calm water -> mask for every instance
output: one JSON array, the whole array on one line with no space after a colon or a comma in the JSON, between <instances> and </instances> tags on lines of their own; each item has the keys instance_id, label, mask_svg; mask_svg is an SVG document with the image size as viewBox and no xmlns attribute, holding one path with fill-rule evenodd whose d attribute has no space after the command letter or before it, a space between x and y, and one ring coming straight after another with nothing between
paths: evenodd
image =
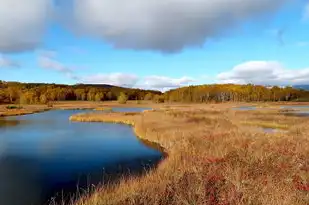
<instances>
[{"instance_id":1,"label":"calm water","mask_svg":"<svg viewBox=\"0 0 309 205\"><path fill-rule=\"evenodd\" d=\"M295 109L297 110L286 114L287 115L294 115L306 117L309 116L309 106L307 105L292 105L288 106L282 106L281 109Z\"/></svg>"},{"instance_id":2,"label":"calm water","mask_svg":"<svg viewBox=\"0 0 309 205\"><path fill-rule=\"evenodd\" d=\"M149 110L152 108L122 108L116 107L118 108L113 108L113 111L118 112L141 112L145 110Z\"/></svg>"},{"instance_id":3,"label":"calm water","mask_svg":"<svg viewBox=\"0 0 309 205\"><path fill-rule=\"evenodd\" d=\"M236 110L247 111L252 110L256 110L256 107L254 106L241 106L239 107L235 107L231 109Z\"/></svg>"},{"instance_id":4,"label":"calm water","mask_svg":"<svg viewBox=\"0 0 309 205\"><path fill-rule=\"evenodd\" d=\"M0 205L15 205L46 204L47 200L58 193L57 201L61 195L67 199L69 194L77 193L77 187L84 188L91 187L98 184L107 182L125 174L139 174L146 169L157 164L162 157L161 152L147 146L136 138L131 127L117 124L93 123L85 123L71 122L68 120L71 115L82 112L71 110L61 110L17 117L1 118L0 124ZM124 109L117 108L118 111L130 111L128 108ZM131 109L131 111L141 111L144 109Z\"/></svg>"}]
</instances>

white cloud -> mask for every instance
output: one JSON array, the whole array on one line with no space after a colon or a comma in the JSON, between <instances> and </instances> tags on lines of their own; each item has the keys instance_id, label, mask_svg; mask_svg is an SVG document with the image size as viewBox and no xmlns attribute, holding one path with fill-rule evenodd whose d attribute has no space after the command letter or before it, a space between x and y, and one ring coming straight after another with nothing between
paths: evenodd
<instances>
[{"instance_id":1,"label":"white cloud","mask_svg":"<svg viewBox=\"0 0 309 205\"><path fill-rule=\"evenodd\" d=\"M81 33L98 37L108 41L118 48L126 48L144 50L157 50L165 52L173 52L181 50L186 47L197 46L203 45L207 39L214 38L242 22L255 17L258 17L264 14L273 12L290 0L187 0L133 0L129 1L117 0L75 0L73 8L73 14L76 25L76 29Z\"/></svg>"},{"instance_id":2,"label":"white cloud","mask_svg":"<svg viewBox=\"0 0 309 205\"><path fill-rule=\"evenodd\" d=\"M131 87L145 89L152 89L164 91L170 89L188 85L190 83L195 81L195 80L189 77L175 78L171 78L163 76L147 76L143 78L138 77L137 75L125 73L112 73L108 74L99 74L81 77L79 77L79 79L82 83L97 84L105 84L119 86L127 87Z\"/></svg>"},{"instance_id":3,"label":"white cloud","mask_svg":"<svg viewBox=\"0 0 309 205\"><path fill-rule=\"evenodd\" d=\"M7 52L18 52L36 48L40 44L43 33L51 14L52 4L52 0L0 0L0 52L6 53Z\"/></svg>"},{"instance_id":4,"label":"white cloud","mask_svg":"<svg viewBox=\"0 0 309 205\"><path fill-rule=\"evenodd\" d=\"M284 67L281 63L274 61L249 61L236 66L230 71L221 73L217 77L218 83L236 83L243 84L250 83L264 85L289 85L304 84L308 84L309 80L309 68L299 69L288 69Z\"/></svg>"},{"instance_id":5,"label":"white cloud","mask_svg":"<svg viewBox=\"0 0 309 205\"><path fill-rule=\"evenodd\" d=\"M44 56L40 56L38 60L38 63L40 67L47 69L53 70L64 73L71 73L73 72L72 69L65 65L61 63L60 62L48 57Z\"/></svg>"},{"instance_id":6,"label":"white cloud","mask_svg":"<svg viewBox=\"0 0 309 205\"><path fill-rule=\"evenodd\" d=\"M82 77L80 78L83 83L98 84L105 84L118 86L131 87L135 85L138 81L139 79L136 75L123 73L112 73L110 74L99 74L88 76Z\"/></svg>"},{"instance_id":7,"label":"white cloud","mask_svg":"<svg viewBox=\"0 0 309 205\"><path fill-rule=\"evenodd\" d=\"M215 38L245 21L249 19L273 12L290 0L200 0L132 0L128 1L118 0L74 0L70 1L38 0L0 0L0 52L17 52L34 49L40 45L42 37L50 20L57 21L62 21L74 26L74 31L78 34L83 34L98 37L112 44L118 48L126 48L144 50L156 50L166 52L173 52L181 50L186 47L197 46L203 45L205 41L211 38Z\"/></svg>"},{"instance_id":8,"label":"white cloud","mask_svg":"<svg viewBox=\"0 0 309 205\"><path fill-rule=\"evenodd\" d=\"M187 77L185 76L181 78L173 78L162 76L147 76L149 77L145 77L142 83L142 86L148 88L154 89L165 90L179 87L184 86L186 86L195 81L193 78Z\"/></svg>"},{"instance_id":9,"label":"white cloud","mask_svg":"<svg viewBox=\"0 0 309 205\"><path fill-rule=\"evenodd\" d=\"M20 66L19 62L16 61L11 59L6 56L2 55L0 55L0 68L4 67L5 68L16 68L20 67Z\"/></svg>"},{"instance_id":10,"label":"white cloud","mask_svg":"<svg viewBox=\"0 0 309 205\"><path fill-rule=\"evenodd\" d=\"M69 78L75 80L80 80L80 78L76 75L75 75L73 67L65 65L62 63L52 58L52 56L55 56L57 52L53 51L45 51L40 53L42 54L38 56L38 65L42 68L51 70L59 72L65 75Z\"/></svg>"}]
</instances>

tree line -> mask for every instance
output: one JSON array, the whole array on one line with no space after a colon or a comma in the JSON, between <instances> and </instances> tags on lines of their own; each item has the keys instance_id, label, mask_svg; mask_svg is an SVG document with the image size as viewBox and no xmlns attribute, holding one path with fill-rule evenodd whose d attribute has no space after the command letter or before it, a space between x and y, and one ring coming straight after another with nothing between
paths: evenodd
<instances>
[{"instance_id":1,"label":"tree line","mask_svg":"<svg viewBox=\"0 0 309 205\"><path fill-rule=\"evenodd\" d=\"M171 102L192 102L196 103L215 102L250 102L273 101L309 101L309 92L305 90L297 89L290 87L281 87L275 86L269 87L257 85L249 84L245 85L231 84L212 84L214 85L209 85L189 86L171 90L164 93L164 100Z\"/></svg>"},{"instance_id":2,"label":"tree line","mask_svg":"<svg viewBox=\"0 0 309 205\"><path fill-rule=\"evenodd\" d=\"M0 103L5 104L9 103L32 104L45 104L49 102L56 101L108 101L117 100L119 96L124 95L127 100L151 100L157 96L161 96L162 92L158 91L137 89L120 87L108 85L92 85L88 84L66 85L54 84L34 83L30 83L8 82L0 81Z\"/></svg>"},{"instance_id":3,"label":"tree line","mask_svg":"<svg viewBox=\"0 0 309 205\"><path fill-rule=\"evenodd\" d=\"M309 101L309 91L298 89L291 87L277 87L279 86L268 87L250 84L245 85L231 84L221 84L203 85L183 87L170 90L164 93L159 92L161 91L126 88L108 85L97 85L85 84L67 85L55 84L33 83L5 82L0 80L0 103L5 104L11 103L30 104L46 104L55 101L109 101L118 100L124 102L127 100L152 100L157 103L170 102L198 103L221 102L250 102L273 101Z\"/></svg>"}]
</instances>

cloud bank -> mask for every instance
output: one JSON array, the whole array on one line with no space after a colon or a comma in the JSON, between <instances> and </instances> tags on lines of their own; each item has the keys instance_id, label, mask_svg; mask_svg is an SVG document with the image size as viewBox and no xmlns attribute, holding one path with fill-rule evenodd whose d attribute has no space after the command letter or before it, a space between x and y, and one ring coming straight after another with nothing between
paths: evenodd
<instances>
[{"instance_id":1,"label":"cloud bank","mask_svg":"<svg viewBox=\"0 0 309 205\"><path fill-rule=\"evenodd\" d=\"M18 52L33 49L40 45L42 37L49 21L53 17L53 21L62 21L74 26L74 31L78 34L93 36L108 42L118 48L125 48L141 50L154 50L164 52L174 52L179 51L187 47L198 46L202 46L207 39L215 38L228 31L246 20L265 14L271 13L290 0L184 0L130 0L125 1L121 0L72 0L72 5L66 1L59 0L57 4L52 0L0 0L0 52Z\"/></svg>"},{"instance_id":2,"label":"cloud bank","mask_svg":"<svg viewBox=\"0 0 309 205\"><path fill-rule=\"evenodd\" d=\"M0 53L18 52L35 49L41 42L41 38L44 32L47 25L48 21L51 16L52 4L52 0L0 0Z\"/></svg>"},{"instance_id":3,"label":"cloud bank","mask_svg":"<svg viewBox=\"0 0 309 205\"><path fill-rule=\"evenodd\" d=\"M280 63L276 61L249 61L236 66L231 70L227 72L220 73L217 77L218 83L230 83L245 84L250 83L262 85L291 85L304 84L308 84L309 80L309 68L299 69L295 70L286 68Z\"/></svg>"},{"instance_id":4,"label":"cloud bank","mask_svg":"<svg viewBox=\"0 0 309 205\"><path fill-rule=\"evenodd\" d=\"M272 12L288 1L288 0L206 0L133 0L129 1L115 0L75 0L73 15L79 31L87 35L92 35L104 39L111 43L117 48L127 48L145 50L157 50L165 52L172 52L181 50L186 47L195 46L201 46L207 39L216 37L231 28L246 20L268 13Z\"/></svg>"}]
</instances>

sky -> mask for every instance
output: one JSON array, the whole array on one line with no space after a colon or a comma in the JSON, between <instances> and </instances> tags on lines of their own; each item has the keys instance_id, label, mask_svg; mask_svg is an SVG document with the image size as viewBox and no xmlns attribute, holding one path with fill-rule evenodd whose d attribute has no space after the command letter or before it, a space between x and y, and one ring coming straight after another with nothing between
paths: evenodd
<instances>
[{"instance_id":1,"label":"sky","mask_svg":"<svg viewBox=\"0 0 309 205\"><path fill-rule=\"evenodd\" d=\"M73 84L80 83L110 84L120 86L159 90L163 91L181 86L216 83L235 83L244 84L249 83L267 85L286 85L309 84L309 2L304 0L146 0L8 0L0 0L0 80L9 81Z\"/></svg>"}]
</instances>

